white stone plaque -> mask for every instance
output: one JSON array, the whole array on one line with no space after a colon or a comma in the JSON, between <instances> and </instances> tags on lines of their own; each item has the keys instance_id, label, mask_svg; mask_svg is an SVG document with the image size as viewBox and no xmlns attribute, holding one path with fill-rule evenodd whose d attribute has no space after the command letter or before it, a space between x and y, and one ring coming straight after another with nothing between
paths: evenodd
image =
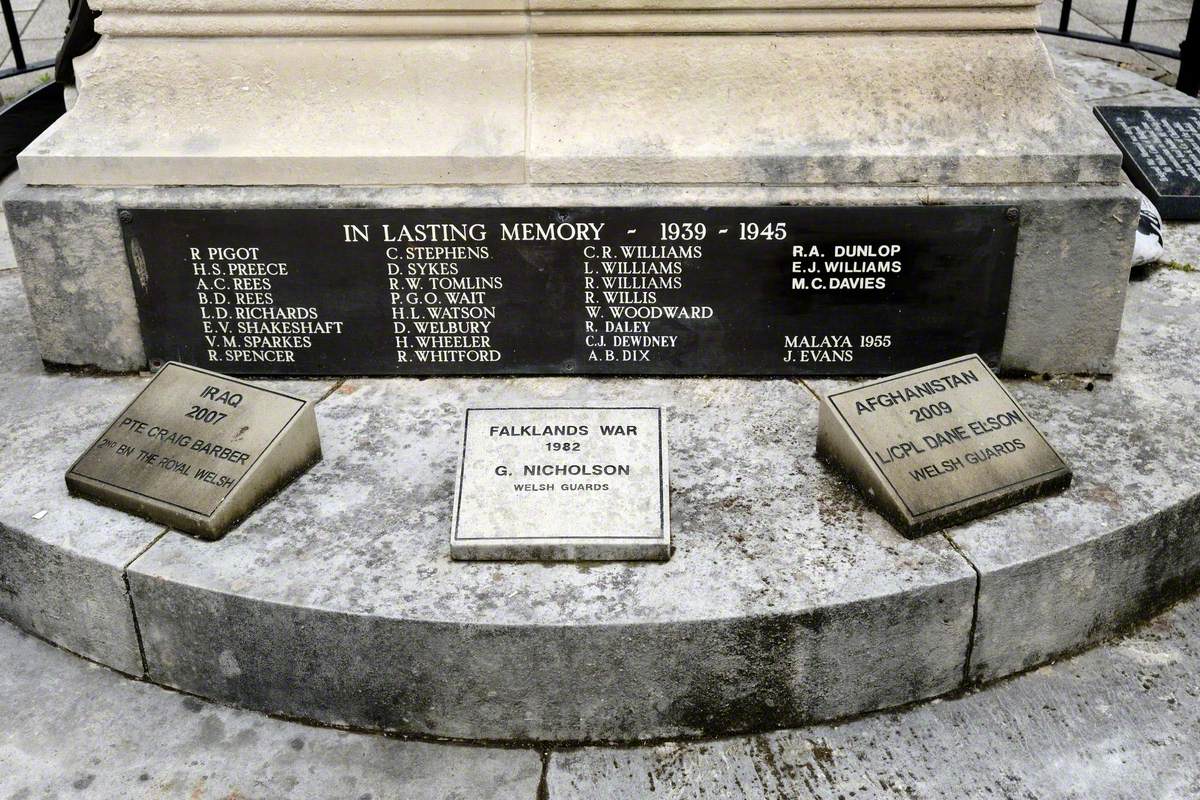
<instances>
[{"instance_id":1,"label":"white stone plaque","mask_svg":"<svg viewBox=\"0 0 1200 800\"><path fill-rule=\"evenodd\" d=\"M914 537L1070 486L1072 472L980 357L970 355L864 384L828 395L821 404L818 437L818 457L849 476L878 508L906 536Z\"/></svg>"},{"instance_id":2,"label":"white stone plaque","mask_svg":"<svg viewBox=\"0 0 1200 800\"><path fill-rule=\"evenodd\" d=\"M667 560L670 555L669 477L667 447L661 408L483 408L467 410L451 537L451 557L460 560Z\"/></svg>"}]
</instances>

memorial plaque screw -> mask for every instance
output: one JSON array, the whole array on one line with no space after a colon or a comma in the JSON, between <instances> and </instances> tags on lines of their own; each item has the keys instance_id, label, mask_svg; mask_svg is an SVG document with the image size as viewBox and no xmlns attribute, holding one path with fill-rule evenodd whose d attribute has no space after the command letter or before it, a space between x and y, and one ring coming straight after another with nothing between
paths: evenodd
<instances>
[{"instance_id":1,"label":"memorial plaque screw","mask_svg":"<svg viewBox=\"0 0 1200 800\"><path fill-rule=\"evenodd\" d=\"M159 359L151 359L149 363L150 368L152 372L158 372L164 365L163 360Z\"/></svg>"},{"instance_id":2,"label":"memorial plaque screw","mask_svg":"<svg viewBox=\"0 0 1200 800\"><path fill-rule=\"evenodd\" d=\"M1007 220L1011 222L1015 222L1019 220L1020 214L1019 209L1015 207L1009 207L1006 212L1006 216Z\"/></svg>"},{"instance_id":3,"label":"memorial plaque screw","mask_svg":"<svg viewBox=\"0 0 1200 800\"><path fill-rule=\"evenodd\" d=\"M119 212L119 219L122 224L130 224L133 220L132 212L125 210Z\"/></svg>"}]
</instances>

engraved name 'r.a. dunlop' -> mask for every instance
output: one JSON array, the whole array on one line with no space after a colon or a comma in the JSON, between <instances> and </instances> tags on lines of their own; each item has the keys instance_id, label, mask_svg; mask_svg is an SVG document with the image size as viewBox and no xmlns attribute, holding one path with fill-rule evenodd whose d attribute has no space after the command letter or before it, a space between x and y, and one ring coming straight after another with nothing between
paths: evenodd
<instances>
[{"instance_id":1,"label":"engraved name 'r.a. dunlop'","mask_svg":"<svg viewBox=\"0 0 1200 800\"><path fill-rule=\"evenodd\" d=\"M322 457L312 402L207 371L172 362L168 363L65 474L69 491L208 539L218 539L258 505Z\"/></svg>"},{"instance_id":2,"label":"engraved name 'r.a. dunlop'","mask_svg":"<svg viewBox=\"0 0 1200 800\"><path fill-rule=\"evenodd\" d=\"M1037 430L1030 419L978 355L972 355L939 363L828 395L821 404L818 438L818 458L850 476L863 492L903 534L912 537L1070 486L1072 474L1068 466Z\"/></svg>"}]
</instances>

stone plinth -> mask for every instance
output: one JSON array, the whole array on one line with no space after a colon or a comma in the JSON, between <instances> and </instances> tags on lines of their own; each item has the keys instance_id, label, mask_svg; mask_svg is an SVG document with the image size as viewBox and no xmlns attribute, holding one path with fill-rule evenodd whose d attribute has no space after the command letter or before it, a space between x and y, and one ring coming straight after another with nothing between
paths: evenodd
<instances>
[{"instance_id":1,"label":"stone plinth","mask_svg":"<svg viewBox=\"0 0 1200 800\"><path fill-rule=\"evenodd\" d=\"M1200 352L1178 344L1195 331L1200 279L1167 269L1134 286L1113 380L1006 381L1006 387L1077 471L1070 490L914 541L905 540L850 486L815 460L817 396L850 387L847 381L544 378L309 381L268 383L317 402L325 459L219 542L203 542L68 495L61 477L87 433L97 433L145 383L142 378L40 372L14 274L0 272L0 424L30 446L0 447L0 616L74 652L160 684L239 706L336 725L436 736L546 743L707 736L804 724L912 702L1011 674L1104 639L1200 586L1200 431L1179 409L1195 405ZM455 563L447 546L465 406L620 404L632 396L663 407L671 440L673 558L665 563L553 564Z\"/></svg>"},{"instance_id":2,"label":"stone plinth","mask_svg":"<svg viewBox=\"0 0 1200 800\"><path fill-rule=\"evenodd\" d=\"M1057 82L1035 29L1036 4L1027 0L699 0L541 0L531 3L514 0L105 0L97 28L105 35L96 49L77 60L79 102L19 158L28 189L8 205L45 360L123 370L146 365L123 252L91 242L119 240L115 199L137 191L145 208L203 204L198 187L219 187L210 203L224 207L345 205L553 205L573 186L578 204L681 205L702 193L711 204L727 204L758 190L766 203L851 204L855 194L911 205L951 201L1004 203L1021 207L1021 231L1002 368L1043 372L1110 372L1123 303L1138 202L1122 176L1120 154L1085 108Z\"/></svg>"},{"instance_id":3,"label":"stone plinth","mask_svg":"<svg viewBox=\"0 0 1200 800\"><path fill-rule=\"evenodd\" d=\"M148 185L601 183L958 184L1115 182L1119 175L1120 155L1093 119L1055 83L1045 51L1034 34L1037 4L1028 0L906 0L886 4L873 0L624 0L521 2L514 0L374 0L357 4L328 0L110 0L99 2L102 43L77 63L81 93L76 108L25 153L20 162L27 183L102 186Z\"/></svg>"}]
</instances>

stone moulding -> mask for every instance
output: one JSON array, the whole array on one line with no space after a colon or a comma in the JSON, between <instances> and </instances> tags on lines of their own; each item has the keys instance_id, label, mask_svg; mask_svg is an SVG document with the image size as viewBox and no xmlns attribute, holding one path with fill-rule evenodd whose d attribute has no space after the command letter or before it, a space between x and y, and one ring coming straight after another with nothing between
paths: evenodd
<instances>
[{"instance_id":1,"label":"stone moulding","mask_svg":"<svg viewBox=\"0 0 1200 800\"><path fill-rule=\"evenodd\" d=\"M669 9L590 10L584 11L547 9L532 11L489 10L380 12L373 15L303 11L283 18L262 12L199 13L123 12L102 16L96 30L115 37L213 37L446 36L548 34L803 33L972 30L981 31L1024 30L1036 23L1036 5L967 8L931 6L902 7L780 8L759 9L742 7L697 10Z\"/></svg>"},{"instance_id":2,"label":"stone moulding","mask_svg":"<svg viewBox=\"0 0 1200 800\"><path fill-rule=\"evenodd\" d=\"M1056 83L1047 55L1036 35L1037 5L1027 1L849 0L598 2L339 2L111 0L99 3L101 43L77 61L78 103L19 158L23 177L29 184L108 186L171 185L318 185L692 183L791 185L966 185L1118 183L1121 155L1088 112Z\"/></svg>"}]
</instances>

